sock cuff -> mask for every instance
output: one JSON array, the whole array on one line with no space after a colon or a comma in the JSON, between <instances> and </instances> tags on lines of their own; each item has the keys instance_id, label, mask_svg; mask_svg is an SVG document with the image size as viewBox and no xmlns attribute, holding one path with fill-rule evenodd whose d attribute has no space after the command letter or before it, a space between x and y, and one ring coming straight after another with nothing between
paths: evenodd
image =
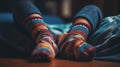
<instances>
[{"instance_id":1,"label":"sock cuff","mask_svg":"<svg viewBox=\"0 0 120 67\"><path fill-rule=\"evenodd\" d=\"M84 32L86 35L87 37L89 33L89 29L84 25L76 25L72 27L70 31L80 30Z\"/></svg>"},{"instance_id":2,"label":"sock cuff","mask_svg":"<svg viewBox=\"0 0 120 67\"><path fill-rule=\"evenodd\" d=\"M34 16L36 17L32 17L25 20L25 22L23 22L23 26L24 24L23 28L24 26L26 30L31 33L33 38L36 39L37 36L41 36L42 37L41 35L46 35L50 36L54 41L55 39L53 35L52 35L48 29L46 24L42 18L37 16L38 17Z\"/></svg>"},{"instance_id":3,"label":"sock cuff","mask_svg":"<svg viewBox=\"0 0 120 67\"><path fill-rule=\"evenodd\" d=\"M32 18L27 20L23 23L23 27L26 27L24 28L30 31L34 28L40 26L46 26L46 25L43 19L42 19L38 17L34 17Z\"/></svg>"},{"instance_id":4,"label":"sock cuff","mask_svg":"<svg viewBox=\"0 0 120 67\"><path fill-rule=\"evenodd\" d=\"M28 23L32 23L32 21L34 25L35 23L40 22L45 23L43 19L42 18L37 16L38 17L34 16L36 17L32 17L24 20L24 22L22 24L24 25Z\"/></svg>"},{"instance_id":5,"label":"sock cuff","mask_svg":"<svg viewBox=\"0 0 120 67\"><path fill-rule=\"evenodd\" d=\"M72 26L78 25L82 25L86 26L89 30L90 33L91 31L91 25L85 24L87 23L80 22L76 22L72 24L74 25Z\"/></svg>"},{"instance_id":6,"label":"sock cuff","mask_svg":"<svg viewBox=\"0 0 120 67\"><path fill-rule=\"evenodd\" d=\"M28 22L32 20L33 19L41 19L43 18L38 16L35 16L28 18L24 20L23 24L25 24L25 22Z\"/></svg>"},{"instance_id":7,"label":"sock cuff","mask_svg":"<svg viewBox=\"0 0 120 67\"><path fill-rule=\"evenodd\" d=\"M89 15L85 14L79 14L81 15L75 18L75 19L79 17L85 18L85 19L89 21L90 24L92 29L94 30L96 28L97 24L98 23L93 20L95 19L92 19Z\"/></svg>"}]
</instances>

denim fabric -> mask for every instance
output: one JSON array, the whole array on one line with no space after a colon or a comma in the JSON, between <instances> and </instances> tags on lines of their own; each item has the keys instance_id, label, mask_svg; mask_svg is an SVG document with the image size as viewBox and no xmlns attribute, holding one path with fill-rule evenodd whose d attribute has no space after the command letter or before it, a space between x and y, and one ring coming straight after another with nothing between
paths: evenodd
<instances>
[{"instance_id":1,"label":"denim fabric","mask_svg":"<svg viewBox=\"0 0 120 67\"><path fill-rule=\"evenodd\" d=\"M98 26L97 30L93 33L89 39L89 43L93 45L96 49L96 55L95 59L108 60L120 61L120 57L119 59L120 55L120 15L115 16L107 17L106 17L102 23Z\"/></svg>"},{"instance_id":2,"label":"denim fabric","mask_svg":"<svg viewBox=\"0 0 120 67\"><path fill-rule=\"evenodd\" d=\"M13 14L15 22L16 23L19 25L21 25L21 24L26 17L27 16L34 13L42 15L41 14L40 10L34 5L34 3L30 0L16 0L14 3L13 10Z\"/></svg>"},{"instance_id":3,"label":"denim fabric","mask_svg":"<svg viewBox=\"0 0 120 67\"><path fill-rule=\"evenodd\" d=\"M101 11L97 6L93 5L87 5L89 6L85 6L82 10L81 8L81 11L77 12L79 13L73 18L75 19L79 17L81 17L85 18L90 22L92 29L93 32L95 30L97 25L98 25L99 22L100 24L103 19L103 16Z\"/></svg>"}]
</instances>

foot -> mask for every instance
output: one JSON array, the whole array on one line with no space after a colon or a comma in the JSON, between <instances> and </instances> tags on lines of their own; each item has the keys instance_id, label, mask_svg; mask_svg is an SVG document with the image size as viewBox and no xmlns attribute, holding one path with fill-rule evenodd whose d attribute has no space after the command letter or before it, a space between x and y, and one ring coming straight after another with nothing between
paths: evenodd
<instances>
[{"instance_id":1,"label":"foot","mask_svg":"<svg viewBox=\"0 0 120 67\"><path fill-rule=\"evenodd\" d=\"M58 47L59 47L60 54L59 54L62 58L76 60L81 61L88 60L92 60L95 54L95 48L89 44L84 41L81 37L81 35L80 35L76 33L77 34L72 34L71 36L71 33L67 33L69 34L64 34L59 37Z\"/></svg>"},{"instance_id":2,"label":"foot","mask_svg":"<svg viewBox=\"0 0 120 67\"><path fill-rule=\"evenodd\" d=\"M25 21L23 23L24 26L29 33L30 33L32 37L35 41L37 45L36 46L32 53L31 58L32 61L51 61L55 58L57 51L57 45L55 44L53 35L51 34L45 23L40 15L36 14L33 14L31 15L25 19Z\"/></svg>"}]
</instances>

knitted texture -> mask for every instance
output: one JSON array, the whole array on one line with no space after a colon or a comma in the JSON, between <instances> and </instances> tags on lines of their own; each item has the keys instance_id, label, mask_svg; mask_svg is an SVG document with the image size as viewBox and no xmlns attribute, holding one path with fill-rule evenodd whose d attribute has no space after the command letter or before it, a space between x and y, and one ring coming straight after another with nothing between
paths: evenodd
<instances>
[{"instance_id":1,"label":"knitted texture","mask_svg":"<svg viewBox=\"0 0 120 67\"><path fill-rule=\"evenodd\" d=\"M37 45L36 46L32 53L31 57L32 61L50 61L55 58L57 51L57 47L54 41L54 37L52 35L49 31L44 22L42 18L38 17L34 17L27 19L26 22L23 23L23 24L27 31L29 31L36 42Z\"/></svg>"},{"instance_id":2,"label":"knitted texture","mask_svg":"<svg viewBox=\"0 0 120 67\"><path fill-rule=\"evenodd\" d=\"M87 37L89 33L90 27L89 27L85 24L81 23L83 24L78 23L76 24L74 24L68 33L69 34L63 35L61 36L58 43L58 46L60 50L60 56L62 56L62 58L66 58L76 60L89 60L93 59L95 51L94 47L93 47L89 44L85 42Z\"/></svg>"},{"instance_id":3,"label":"knitted texture","mask_svg":"<svg viewBox=\"0 0 120 67\"><path fill-rule=\"evenodd\" d=\"M59 37L58 48L59 46L59 53L60 51L59 55L61 58L74 60L81 61L85 61L92 60L94 56L95 51L94 47L93 47L89 44L82 40L80 35L75 35L67 36L70 34L68 33L69 34L64 34Z\"/></svg>"},{"instance_id":4,"label":"knitted texture","mask_svg":"<svg viewBox=\"0 0 120 67\"><path fill-rule=\"evenodd\" d=\"M77 18L81 17L85 19L88 20L89 24L90 22L90 25L86 23L78 21L74 22L73 25L67 34L62 34L64 35L60 36L59 40L58 45L60 51L60 55L62 58L66 58L76 60L92 60L94 56L95 52L95 48L91 45L87 43L86 44L86 40L88 36L91 31L95 30L95 29L97 25L99 20L103 18L100 18L101 13L99 8L93 5L90 5L85 7L75 16L74 20L75 19L79 19Z\"/></svg>"},{"instance_id":5,"label":"knitted texture","mask_svg":"<svg viewBox=\"0 0 120 67\"><path fill-rule=\"evenodd\" d=\"M32 53L31 58L32 60L37 61L50 61L55 58L57 51L57 47L55 43L54 42L54 38L51 33L50 33L43 20L41 17L37 16L32 17L28 18L28 16L30 16L32 14L36 14L41 15L41 13L37 7L33 4L32 0L16 0L14 1L13 14L14 12L13 16L14 14L15 23L22 28L25 28L27 32L28 31L32 37L36 42L37 45L36 46Z\"/></svg>"}]
</instances>

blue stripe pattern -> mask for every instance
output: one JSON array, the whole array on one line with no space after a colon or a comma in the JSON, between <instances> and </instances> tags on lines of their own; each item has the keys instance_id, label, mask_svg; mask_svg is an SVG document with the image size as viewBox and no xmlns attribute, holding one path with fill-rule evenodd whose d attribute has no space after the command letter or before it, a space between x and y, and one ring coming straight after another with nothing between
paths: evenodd
<instances>
[{"instance_id":1,"label":"blue stripe pattern","mask_svg":"<svg viewBox=\"0 0 120 67\"><path fill-rule=\"evenodd\" d=\"M44 19L37 18L33 18L35 19L30 20L25 24L25 28L28 29L34 24L39 23L44 23L44 24L46 23L42 20Z\"/></svg>"},{"instance_id":2,"label":"blue stripe pattern","mask_svg":"<svg viewBox=\"0 0 120 67\"><path fill-rule=\"evenodd\" d=\"M86 36L88 36L89 32L88 28L84 25L75 25L75 27L74 25L70 31L81 30L84 32L85 32Z\"/></svg>"}]
</instances>

